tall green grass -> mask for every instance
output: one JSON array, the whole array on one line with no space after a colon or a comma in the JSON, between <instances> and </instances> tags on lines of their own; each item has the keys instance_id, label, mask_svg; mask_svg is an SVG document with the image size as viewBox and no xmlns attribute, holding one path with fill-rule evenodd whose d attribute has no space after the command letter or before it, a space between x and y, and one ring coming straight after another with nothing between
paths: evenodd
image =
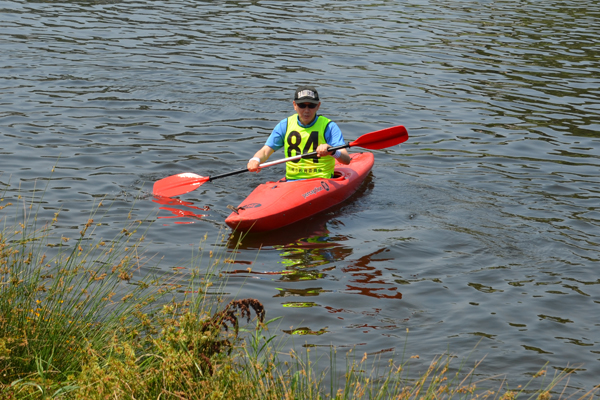
<instances>
[{"instance_id":1,"label":"tall green grass","mask_svg":"<svg viewBox=\"0 0 600 400\"><path fill-rule=\"evenodd\" d=\"M242 299L225 302L218 296L210 295L211 286L219 284L218 276L221 268L233 261L225 251L202 251L192 255L184 273L172 272L147 255L141 222L132 222L109 240L99 238L96 229L101 218L101 204L81 226L75 237L56 237L55 223L60 214L40 227L31 203L15 205L1 199L0 213L3 226L0 236L0 399L344 399L541 398L560 397L557 384L568 376L564 374L549 379L542 373L533 379L538 386L511 390L503 385L492 392L473 379L473 368L450 369L451 357L434 359L426 372L416 378L406 375L411 358L397 366L392 359L387 367L379 367L365 356L359 361L349 352L346 371L336 371L335 349L328 370L320 370L311 358L311 350L281 354L282 345L268 329L274 320L266 321L264 305L253 299ZM13 218L7 216L12 208Z\"/></svg>"},{"instance_id":2,"label":"tall green grass","mask_svg":"<svg viewBox=\"0 0 600 400\"><path fill-rule=\"evenodd\" d=\"M94 231L99 224L94 218L102 218L97 208L73 238L52 236L59 213L40 229L35 215L27 216L33 205L23 204L23 209L3 200L0 206L4 214L12 207L15 211L14 223L8 223L8 217L3 216L3 228L0 234L0 393L3 398L92 398L177 398L182 395L202 398L215 392L207 382L228 383L213 378L222 371L232 371L231 367L223 368L234 359L229 355L237 341L239 317L249 318L251 311L264 320L264 310L261 304L251 299L237 300L219 308L219 299L207 294L213 284L210 278L224 262L223 254L208 254L206 265L202 265L203 254L194 255L186 267L187 273L148 273L159 270L146 255L141 222L132 222L109 240L97 239Z\"/></svg>"}]
</instances>

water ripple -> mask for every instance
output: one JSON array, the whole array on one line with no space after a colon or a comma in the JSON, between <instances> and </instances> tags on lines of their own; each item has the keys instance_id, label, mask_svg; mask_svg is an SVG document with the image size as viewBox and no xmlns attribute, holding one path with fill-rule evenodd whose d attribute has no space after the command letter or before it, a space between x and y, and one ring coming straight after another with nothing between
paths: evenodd
<instances>
[{"instance_id":1,"label":"water ripple","mask_svg":"<svg viewBox=\"0 0 600 400\"><path fill-rule=\"evenodd\" d=\"M574 4L564 2L440 0L410 2L316 1L297 4L284 1L166 2L71 1L67 3L0 0L2 19L0 42L0 184L8 198L20 195L41 206L39 220L50 219L61 207L57 236L77 232L100 199L113 203L97 235L119 231L128 216L155 223L147 231L155 250L177 263L206 232L219 238L228 204L236 205L261 181L280 178L281 168L215 181L187 195L182 202L160 209L149 194L153 181L184 170L214 175L244 166L275 125L291 112L290 95L298 83L313 82L321 89L324 114L337 121L349 141L369 131L400 124L408 127L411 139L400 147L376 151L376 168L361 196L326 215L325 222L307 224L271 238L247 239L236 261L258 273L232 274L230 292L247 294L269 304L269 313L286 316L282 334L304 334L310 346L329 347L334 336L341 346L359 346L371 354L399 351L410 327L409 343L426 365L432 356L450 350L462 356L474 349L492 365L479 371L489 377L506 370L514 385L525 382L546 363L558 370L577 364L571 386L590 389L600 374L596 312L600 287L594 270L599 260L600 72L596 41L600 5L588 0ZM45 189L43 200L34 196Z\"/></svg>"}]
</instances>

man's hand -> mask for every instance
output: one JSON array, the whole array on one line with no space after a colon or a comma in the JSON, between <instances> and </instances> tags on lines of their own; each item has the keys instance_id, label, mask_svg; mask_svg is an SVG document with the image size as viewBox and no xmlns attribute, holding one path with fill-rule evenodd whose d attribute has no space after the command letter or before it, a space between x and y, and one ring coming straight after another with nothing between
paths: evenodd
<instances>
[{"instance_id":1,"label":"man's hand","mask_svg":"<svg viewBox=\"0 0 600 400\"><path fill-rule=\"evenodd\" d=\"M249 161L247 165L247 169L251 172L260 172L261 168L259 168L260 162L253 158L254 159L249 160Z\"/></svg>"},{"instance_id":2,"label":"man's hand","mask_svg":"<svg viewBox=\"0 0 600 400\"><path fill-rule=\"evenodd\" d=\"M326 149L330 148L328 144L322 144L318 146L316 150L318 157L323 157L325 156L330 155L334 152L330 152Z\"/></svg>"},{"instance_id":3,"label":"man's hand","mask_svg":"<svg viewBox=\"0 0 600 400\"><path fill-rule=\"evenodd\" d=\"M258 167L262 162L266 162L269 158L274 152L274 150L268 146L265 145L248 161L247 168L250 172L260 172L261 168Z\"/></svg>"},{"instance_id":4,"label":"man's hand","mask_svg":"<svg viewBox=\"0 0 600 400\"><path fill-rule=\"evenodd\" d=\"M339 157L336 158L338 162L346 165L350 163L351 159L346 149L344 148L337 151L339 151ZM326 150L330 147L328 144L322 144L317 147L316 151L318 156L321 157L329 155L333 155L334 151L330 152Z\"/></svg>"}]
</instances>

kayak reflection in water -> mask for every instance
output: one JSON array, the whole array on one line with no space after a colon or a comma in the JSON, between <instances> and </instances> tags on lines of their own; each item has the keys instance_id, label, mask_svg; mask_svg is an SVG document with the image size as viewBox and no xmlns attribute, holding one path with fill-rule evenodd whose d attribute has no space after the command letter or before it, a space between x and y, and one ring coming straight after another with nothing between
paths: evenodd
<instances>
[{"instance_id":1,"label":"kayak reflection in water","mask_svg":"<svg viewBox=\"0 0 600 400\"><path fill-rule=\"evenodd\" d=\"M311 152L318 153L315 157L286 162L286 181L315 178L322 178L327 179L333 177L335 160L346 165L350 163L351 159L346 149L341 149L331 152L326 149L330 147L343 146L345 142L341 131L336 123L323 116L317 114L321 104L318 92L313 86L300 86L295 91L293 103L295 114L279 122L270 135L265 144L248 162L247 167L250 172L260 172L259 165L267 161L270 156L277 150L283 147L287 158Z\"/></svg>"}]
</instances>

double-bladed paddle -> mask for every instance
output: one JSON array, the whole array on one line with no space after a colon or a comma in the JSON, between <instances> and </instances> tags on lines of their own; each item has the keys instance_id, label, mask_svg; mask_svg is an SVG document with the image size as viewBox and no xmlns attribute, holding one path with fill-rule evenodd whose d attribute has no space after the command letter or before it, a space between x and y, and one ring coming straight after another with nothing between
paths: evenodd
<instances>
[{"instance_id":1,"label":"double-bladed paddle","mask_svg":"<svg viewBox=\"0 0 600 400\"><path fill-rule=\"evenodd\" d=\"M216 179L246 172L248 172L247 168L230 172L223 174L210 177L201 176L194 173L183 173L167 177L155 182L152 193L156 196L170 197L181 195L193 191L206 182ZM360 147L372 150L377 150L387 148L405 142L408 138L408 133L404 126L400 125L368 133L349 143L344 145L328 148L328 151L334 151L340 149L352 147ZM312 158L316 156L317 152L313 152L299 155L265 163L259 165L259 168L263 168L305 158Z\"/></svg>"}]
</instances>

